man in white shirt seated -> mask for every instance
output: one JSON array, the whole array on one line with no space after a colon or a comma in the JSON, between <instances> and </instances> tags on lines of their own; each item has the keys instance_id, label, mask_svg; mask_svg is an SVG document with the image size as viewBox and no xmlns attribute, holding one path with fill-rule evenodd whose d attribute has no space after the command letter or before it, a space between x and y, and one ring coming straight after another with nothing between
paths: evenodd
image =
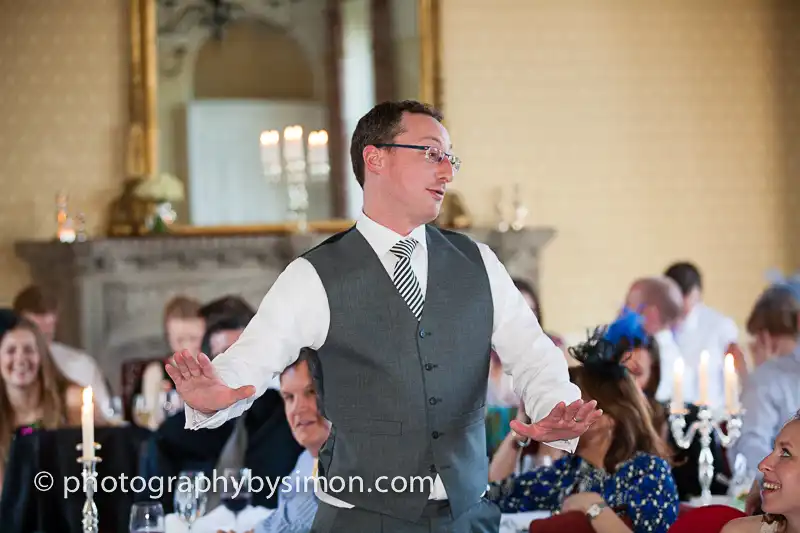
<instances>
[{"instance_id":1,"label":"man in white shirt seated","mask_svg":"<svg viewBox=\"0 0 800 533\"><path fill-rule=\"evenodd\" d=\"M36 324L48 341L52 357L61 372L70 380L82 387L92 386L95 400L102 410L110 407L110 399L107 383L94 358L83 352L54 340L58 322L58 303L55 297L38 286L32 285L19 292L13 301L13 307L16 312L25 318Z\"/></svg>"},{"instance_id":2,"label":"man in white shirt seated","mask_svg":"<svg viewBox=\"0 0 800 533\"><path fill-rule=\"evenodd\" d=\"M654 337L658 344L660 355L660 366L661 378L655 399L660 402L666 402L672 399L673 391L673 372L675 361L682 357L682 353L674 338L672 330L680 321L682 313L682 299L679 287L671 279L664 277L639 278L631 285L624 306L641 314L644 318L646 332ZM691 369L687 369L685 375L689 374ZM692 397L686 399L692 402Z\"/></svg>"},{"instance_id":3,"label":"man in white shirt seated","mask_svg":"<svg viewBox=\"0 0 800 533\"><path fill-rule=\"evenodd\" d=\"M708 403L715 408L723 408L725 400L724 379L724 358L727 353L734 353L737 368L743 377L748 371L742 352L737 345L739 332L734 320L703 303L703 283L700 271L694 264L687 262L677 262L667 268L665 275L675 281L680 288L683 298L683 320L675 332L675 338L681 351L687 358L687 363L697 368L700 361L700 355L704 350L709 353Z\"/></svg>"}]
</instances>

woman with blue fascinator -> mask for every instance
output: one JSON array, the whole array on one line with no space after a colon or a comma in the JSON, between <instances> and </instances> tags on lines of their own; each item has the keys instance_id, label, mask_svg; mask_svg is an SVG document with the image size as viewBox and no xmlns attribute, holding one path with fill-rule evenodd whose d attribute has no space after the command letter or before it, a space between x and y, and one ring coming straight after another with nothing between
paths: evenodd
<instances>
[{"instance_id":1,"label":"woman with blue fascinator","mask_svg":"<svg viewBox=\"0 0 800 533\"><path fill-rule=\"evenodd\" d=\"M547 466L541 466L523 474L506 477L499 466L509 459L496 453L490 468L491 489L488 496L506 513L546 510L556 513L578 512L583 514L597 533L624 532L666 532L677 518L679 498L669 463L667 446L654 427L648 404L623 361L626 354L649 340L640 315L626 310L613 324L598 328L587 341L569 350L571 355L582 364L569 369L571 380L581 389L584 402L595 400L603 415L580 439L575 455L568 455Z\"/></svg>"}]
</instances>

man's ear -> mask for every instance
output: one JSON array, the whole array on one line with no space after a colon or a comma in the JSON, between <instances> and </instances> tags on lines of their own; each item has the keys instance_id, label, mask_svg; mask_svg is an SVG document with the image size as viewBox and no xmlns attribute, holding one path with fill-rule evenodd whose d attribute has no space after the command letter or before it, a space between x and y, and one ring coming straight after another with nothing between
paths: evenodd
<instances>
[{"instance_id":1,"label":"man's ear","mask_svg":"<svg viewBox=\"0 0 800 533\"><path fill-rule=\"evenodd\" d=\"M373 146L366 146L362 153L364 159L366 171L375 174L379 174L384 167L384 155L382 151Z\"/></svg>"}]
</instances>

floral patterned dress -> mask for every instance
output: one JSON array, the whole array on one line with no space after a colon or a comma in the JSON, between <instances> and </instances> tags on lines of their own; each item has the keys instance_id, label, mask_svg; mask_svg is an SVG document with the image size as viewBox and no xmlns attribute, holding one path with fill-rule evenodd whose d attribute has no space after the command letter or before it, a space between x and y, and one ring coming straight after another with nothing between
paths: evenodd
<instances>
[{"instance_id":1,"label":"floral patterned dress","mask_svg":"<svg viewBox=\"0 0 800 533\"><path fill-rule=\"evenodd\" d=\"M613 474L595 467L577 456L566 456L556 461L550 466L539 467L535 469L492 484L489 496L501 509L503 513L525 512L538 510L559 511L562 503L569 495L582 492L593 492L601 495L610 507L624 510L632 521L634 533L666 533L678 516L679 498L669 464L664 459L640 452L629 460L619 465Z\"/></svg>"}]
</instances>

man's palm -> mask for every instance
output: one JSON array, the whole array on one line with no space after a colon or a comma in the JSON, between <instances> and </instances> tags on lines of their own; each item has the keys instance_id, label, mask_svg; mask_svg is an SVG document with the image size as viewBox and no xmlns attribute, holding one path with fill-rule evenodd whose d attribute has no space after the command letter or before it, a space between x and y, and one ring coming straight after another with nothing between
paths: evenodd
<instances>
[{"instance_id":1,"label":"man's palm","mask_svg":"<svg viewBox=\"0 0 800 533\"><path fill-rule=\"evenodd\" d=\"M185 403L194 409L205 414L210 414L229 407L238 401L252 396L255 392L255 388L249 385L234 389L227 386L216 371L207 356L201 353L196 360L186 351L174 354L174 365L166 364L166 371L175 383L176 389Z\"/></svg>"},{"instance_id":2,"label":"man's palm","mask_svg":"<svg viewBox=\"0 0 800 533\"><path fill-rule=\"evenodd\" d=\"M592 401L585 404L579 400L566 407L562 402L553 409L545 418L534 424L525 424L518 420L511 421L511 429L520 436L528 438L538 442L550 442L562 440L570 440L580 436L597 420L602 416L602 410L596 410L596 402Z\"/></svg>"}]
</instances>

